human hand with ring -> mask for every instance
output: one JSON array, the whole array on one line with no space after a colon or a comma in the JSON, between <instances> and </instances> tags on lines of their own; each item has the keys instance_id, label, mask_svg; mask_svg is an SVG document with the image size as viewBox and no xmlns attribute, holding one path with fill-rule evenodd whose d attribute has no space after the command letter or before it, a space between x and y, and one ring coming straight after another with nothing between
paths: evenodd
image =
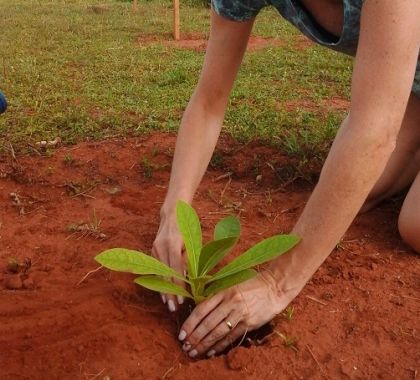
<instances>
[{"instance_id":1,"label":"human hand with ring","mask_svg":"<svg viewBox=\"0 0 420 380\"><path fill-rule=\"evenodd\" d=\"M271 272L265 271L260 273L254 278L217 294L211 298L199 304L184 323L180 331L179 340L183 342L183 349L192 358L198 357L205 354L209 357L222 352L245 334L262 326L284 310L297 294L299 291L282 292Z\"/></svg>"}]
</instances>

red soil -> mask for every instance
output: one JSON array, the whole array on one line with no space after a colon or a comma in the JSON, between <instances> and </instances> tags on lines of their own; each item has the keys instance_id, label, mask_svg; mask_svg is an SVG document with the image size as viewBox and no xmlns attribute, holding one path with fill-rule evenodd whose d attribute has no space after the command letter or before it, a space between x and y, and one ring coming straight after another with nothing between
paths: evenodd
<instances>
[{"instance_id":1,"label":"red soil","mask_svg":"<svg viewBox=\"0 0 420 380\"><path fill-rule=\"evenodd\" d=\"M301 34L299 35L297 35L295 39L294 47L300 50L305 50L314 46L315 44L314 42L307 37Z\"/></svg>"},{"instance_id":2,"label":"red soil","mask_svg":"<svg viewBox=\"0 0 420 380\"><path fill-rule=\"evenodd\" d=\"M294 314L290 321L280 316L273 323L274 329L296 339L297 352L284 346L283 341L277 334L270 335L262 345L233 348L228 354L207 360L192 361L184 355L176 338L180 316L170 314L162 304L158 295L135 286L131 275L99 270L80 282L86 273L98 267L92 257L105 248L121 246L149 251L158 227L159 208L165 194L175 136L156 134L144 138L85 143L69 148L59 148L49 157L5 157L0 158L0 366L0 379L279 379L414 379L419 369L419 258L400 241L396 227L398 205L390 202L358 218L347 233L341 247L333 252L293 304ZM257 143L240 146L224 136L217 148L223 160L214 161L217 168L210 168L197 194L195 205L203 221L204 234L208 238L216 221L226 213L239 213L243 226L240 249L244 249L264 237L291 229L310 194L308 184L291 183L285 190L266 161L278 169L287 165L288 159L277 151ZM69 232L68 225L93 222L93 209L100 222L100 233ZM234 172L231 183L227 177L214 180L228 171ZM262 179L256 183L255 174L262 173ZM20 265L7 264L13 257ZM150 164L140 164L146 156Z\"/></svg>"},{"instance_id":3,"label":"red soil","mask_svg":"<svg viewBox=\"0 0 420 380\"><path fill-rule=\"evenodd\" d=\"M337 97L330 98L324 99L318 102L310 99L299 99L286 101L282 102L278 102L277 107L280 109L284 108L288 111L294 111L297 109L301 109L310 112L315 112L320 110L324 111L333 110L338 110L345 111L349 110L350 106L350 101Z\"/></svg>"},{"instance_id":4,"label":"red soil","mask_svg":"<svg viewBox=\"0 0 420 380\"><path fill-rule=\"evenodd\" d=\"M175 41L170 34L157 35L141 34L136 39L138 46L143 47L153 44L162 44L166 46L203 52L206 50L207 44L207 37L202 34L196 33L194 34L188 34L182 35L180 40ZM247 50L250 51L256 51L270 47L283 46L285 43L281 38L267 38L255 36L251 36L248 43Z\"/></svg>"}]
</instances>

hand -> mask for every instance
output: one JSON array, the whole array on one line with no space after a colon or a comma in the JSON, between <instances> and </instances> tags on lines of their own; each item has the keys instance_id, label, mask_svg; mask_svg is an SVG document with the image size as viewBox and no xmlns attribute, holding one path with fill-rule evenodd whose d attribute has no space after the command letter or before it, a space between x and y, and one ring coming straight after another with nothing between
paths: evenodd
<instances>
[{"instance_id":1,"label":"hand","mask_svg":"<svg viewBox=\"0 0 420 380\"><path fill-rule=\"evenodd\" d=\"M161 221L158 232L152 247L151 255L163 263L169 266L181 274L185 274L185 262L183 252L183 241L177 226L175 213L171 214L168 216L162 213L161 216ZM162 301L167 304L169 310L172 312L176 311L179 305L185 301L182 296L167 295L161 294ZM182 281L176 280L172 280L178 285L185 287L185 285Z\"/></svg>"},{"instance_id":2,"label":"hand","mask_svg":"<svg viewBox=\"0 0 420 380\"><path fill-rule=\"evenodd\" d=\"M252 279L219 293L198 305L183 325L178 338L184 342L183 348L192 358L205 354L210 357L222 351L249 331L259 328L283 311L299 292L293 287L294 291L281 292L277 282L269 271L264 271Z\"/></svg>"}]
</instances>

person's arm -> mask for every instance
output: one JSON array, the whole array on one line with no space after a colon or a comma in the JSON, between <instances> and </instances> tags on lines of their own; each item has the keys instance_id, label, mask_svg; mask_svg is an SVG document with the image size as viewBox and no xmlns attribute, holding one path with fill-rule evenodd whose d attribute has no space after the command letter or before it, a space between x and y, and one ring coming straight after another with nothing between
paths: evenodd
<instances>
[{"instance_id":1,"label":"person's arm","mask_svg":"<svg viewBox=\"0 0 420 380\"><path fill-rule=\"evenodd\" d=\"M293 231L302 238L301 243L288 253L278 258L260 276L220 293L199 305L181 328L180 339L185 342L184 349L193 357L206 353L210 355L222 351L230 344L249 330L258 328L284 309L296 296L325 259L345 232L360 209L368 194L380 176L394 148L407 104L413 80L420 47L420 2L416 0L366 0L362 12L360 40L353 73L350 115L343 124L335 140L324 166L318 183ZM226 319L235 326L230 332Z\"/></svg>"},{"instance_id":2,"label":"person's arm","mask_svg":"<svg viewBox=\"0 0 420 380\"><path fill-rule=\"evenodd\" d=\"M181 273L184 269L184 259L182 255L182 240L176 224L175 209L176 201L181 199L187 202L191 202L210 160L219 136L223 121L228 98L244 54L252 28L253 20L239 23L230 21L212 12L211 19L211 29L204 63L198 84L184 113L177 139L170 180L167 194L161 210L161 223L152 250L152 255ZM175 311L177 304L183 302L183 298L166 295L163 300L168 302L169 310Z\"/></svg>"},{"instance_id":3,"label":"person's arm","mask_svg":"<svg viewBox=\"0 0 420 380\"><path fill-rule=\"evenodd\" d=\"M319 182L313 192L293 232L302 237L302 241L289 258L289 266L292 271L296 264L305 277L310 277L325 259L345 232L359 211L370 191L383 172L384 168L394 149L407 105L418 59L420 43L420 3L415 0L396 1L388 0L367 0L363 7L359 45L354 67L352 82L350 113L338 133L322 170ZM280 277L284 275L278 265L272 268Z\"/></svg>"}]
</instances>

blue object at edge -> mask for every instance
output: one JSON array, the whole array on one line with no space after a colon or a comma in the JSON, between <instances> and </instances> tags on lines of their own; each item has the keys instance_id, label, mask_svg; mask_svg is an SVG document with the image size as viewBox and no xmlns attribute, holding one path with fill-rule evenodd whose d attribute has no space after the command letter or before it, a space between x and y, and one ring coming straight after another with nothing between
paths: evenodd
<instances>
[{"instance_id":1,"label":"blue object at edge","mask_svg":"<svg viewBox=\"0 0 420 380\"><path fill-rule=\"evenodd\" d=\"M0 114L5 112L7 108L7 103L6 99L2 93L0 91Z\"/></svg>"}]
</instances>

